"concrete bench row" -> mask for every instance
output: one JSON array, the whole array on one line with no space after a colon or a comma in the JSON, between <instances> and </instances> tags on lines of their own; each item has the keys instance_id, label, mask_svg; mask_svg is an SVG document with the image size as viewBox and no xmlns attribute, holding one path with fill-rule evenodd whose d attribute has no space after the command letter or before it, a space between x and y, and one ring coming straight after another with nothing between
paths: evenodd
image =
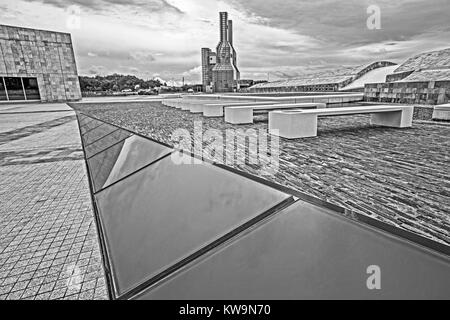
<instances>
[{"instance_id":1,"label":"concrete bench row","mask_svg":"<svg viewBox=\"0 0 450 320\"><path fill-rule=\"evenodd\" d=\"M186 101L193 100L193 101L208 100L213 100L220 101L224 100L231 101L235 100L239 101L256 102L268 101L272 102L293 103L311 103L315 102L328 103L341 103L356 102L363 101L364 93L344 93L342 94L319 95L287 96L263 96L241 95L207 95L187 96L183 99Z\"/></svg>"},{"instance_id":2,"label":"concrete bench row","mask_svg":"<svg viewBox=\"0 0 450 320\"><path fill-rule=\"evenodd\" d=\"M410 106L398 106L394 105L332 108L326 108L326 102L312 102L282 103L283 100L254 102L217 99L204 99L200 101L193 99L176 99L162 101L164 105L182 109L195 113L202 113L206 117L225 117L225 122L233 124L248 124L253 123L254 111L265 111L269 112L269 132L288 139L310 137L317 136L317 124L319 116L334 116L360 114L371 114L371 124L392 127L403 128L412 126L413 113L414 107ZM333 95L325 96L331 101L335 98ZM320 100L320 98L310 96L309 99Z\"/></svg>"},{"instance_id":3,"label":"concrete bench row","mask_svg":"<svg viewBox=\"0 0 450 320\"><path fill-rule=\"evenodd\" d=\"M241 106L227 107L225 110L225 122L233 124L246 124L253 123L253 118L255 110L256 111L284 110L289 109L322 109L326 108L326 103L294 103L292 104L266 104L254 106Z\"/></svg>"},{"instance_id":4,"label":"concrete bench row","mask_svg":"<svg viewBox=\"0 0 450 320\"><path fill-rule=\"evenodd\" d=\"M203 116L208 117L224 117L224 108L238 106L262 105L277 104L315 103L325 103L329 104L336 103L345 103L363 101L363 93L352 93L350 94L322 95L306 96L293 96L271 97L263 96L241 95L202 95L186 96L181 99L169 99L163 102L164 105L178 108L184 110L188 110L193 113L203 113Z\"/></svg>"},{"instance_id":5,"label":"concrete bench row","mask_svg":"<svg viewBox=\"0 0 450 320\"><path fill-rule=\"evenodd\" d=\"M333 108L310 110L277 110L269 113L269 133L290 139L298 138L311 137L317 136L317 124L319 116L334 116L360 114L371 114L371 124L390 127L403 128L412 126L414 106L402 106L386 105L384 106L373 106L355 107Z\"/></svg>"},{"instance_id":6,"label":"concrete bench row","mask_svg":"<svg viewBox=\"0 0 450 320\"><path fill-rule=\"evenodd\" d=\"M183 110L188 110L192 113L203 113L203 116L208 117L221 117L225 116L225 122L233 124L248 124L253 123L253 116L255 111L265 111L285 109L295 109L326 108L326 103L295 103L287 104L279 102L228 102L214 103L217 101L205 100L201 102L197 101L182 101L169 101L163 102L164 105L182 109Z\"/></svg>"}]
</instances>

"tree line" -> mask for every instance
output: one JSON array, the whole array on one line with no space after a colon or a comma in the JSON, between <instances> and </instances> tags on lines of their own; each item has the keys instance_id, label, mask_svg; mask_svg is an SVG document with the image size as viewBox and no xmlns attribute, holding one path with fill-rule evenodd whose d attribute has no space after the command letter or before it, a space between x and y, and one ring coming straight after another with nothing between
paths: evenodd
<instances>
[{"instance_id":1,"label":"tree line","mask_svg":"<svg viewBox=\"0 0 450 320\"><path fill-rule=\"evenodd\" d=\"M123 90L128 89L134 90L137 85L142 89L151 89L157 87L166 86L166 83L162 83L158 80L144 80L132 75L112 74L114 75L100 76L89 77L87 76L80 76L79 79L80 83L81 91L86 92L110 91L114 92L118 92Z\"/></svg>"}]
</instances>

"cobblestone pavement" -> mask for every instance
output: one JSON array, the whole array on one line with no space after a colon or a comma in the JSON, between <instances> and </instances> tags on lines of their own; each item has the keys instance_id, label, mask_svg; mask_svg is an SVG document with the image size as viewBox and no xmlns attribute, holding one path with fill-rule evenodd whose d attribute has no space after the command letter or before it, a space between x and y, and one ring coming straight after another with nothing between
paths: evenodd
<instances>
[{"instance_id":1,"label":"cobblestone pavement","mask_svg":"<svg viewBox=\"0 0 450 320\"><path fill-rule=\"evenodd\" d=\"M1 105L0 111L0 299L104 299L108 298L97 234L92 208L86 169L75 114L64 104L38 104L34 105Z\"/></svg>"},{"instance_id":2,"label":"cobblestone pavement","mask_svg":"<svg viewBox=\"0 0 450 320\"><path fill-rule=\"evenodd\" d=\"M400 129L370 126L368 115L340 117L327 117L319 119L318 137L305 139L280 139L280 164L278 172L274 175L265 175L264 168L252 165L233 165L239 169L248 172L357 212L374 217L378 219L443 243L450 244L450 173L448 169L450 162L450 125L415 123L411 129ZM85 104L74 107L99 118L172 145L171 135L179 128L187 129L193 138L194 121L201 121L203 130L218 129L223 132L227 129L255 129L267 135L267 116L262 116L254 125L237 125L226 124L222 118L209 118L160 105L161 104L139 103ZM204 148L208 150L208 142L202 141ZM210 158L208 151L205 157Z\"/></svg>"}]
</instances>

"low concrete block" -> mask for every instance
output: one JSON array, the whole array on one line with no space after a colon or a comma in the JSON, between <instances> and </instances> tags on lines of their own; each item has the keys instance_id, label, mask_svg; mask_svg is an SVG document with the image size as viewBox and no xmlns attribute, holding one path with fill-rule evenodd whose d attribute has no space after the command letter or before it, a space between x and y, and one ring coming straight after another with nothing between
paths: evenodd
<instances>
[{"instance_id":1,"label":"low concrete block","mask_svg":"<svg viewBox=\"0 0 450 320\"><path fill-rule=\"evenodd\" d=\"M370 107L360 107L334 108L310 110L294 110L288 111L280 110L269 112L269 133L276 134L282 137L290 139L297 138L312 137L317 135L317 116L333 116L359 114L371 114L371 123L377 125L392 127L403 128L412 126L413 112L414 106L374 106Z\"/></svg>"},{"instance_id":2,"label":"low concrete block","mask_svg":"<svg viewBox=\"0 0 450 320\"><path fill-rule=\"evenodd\" d=\"M254 106L243 106L229 107L225 108L225 122L229 123L238 124L246 124L253 123L253 112L257 110L261 111L274 110L280 110L287 109L285 110L308 109L326 109L326 103L319 103L315 102L313 103L303 103L281 104L265 104Z\"/></svg>"},{"instance_id":3,"label":"low concrete block","mask_svg":"<svg viewBox=\"0 0 450 320\"><path fill-rule=\"evenodd\" d=\"M223 108L225 108L221 105L205 105L203 108L203 116L208 117L223 117Z\"/></svg>"},{"instance_id":4,"label":"low concrete block","mask_svg":"<svg viewBox=\"0 0 450 320\"><path fill-rule=\"evenodd\" d=\"M191 105L188 103L184 102L180 102L178 106L176 107L182 110L188 111L189 110Z\"/></svg>"},{"instance_id":5,"label":"low concrete block","mask_svg":"<svg viewBox=\"0 0 450 320\"><path fill-rule=\"evenodd\" d=\"M406 106L401 108L401 111L386 112L380 113L375 113L371 114L371 124L384 126L391 127L403 128L412 126L413 115L414 107L412 106Z\"/></svg>"},{"instance_id":6,"label":"low concrete block","mask_svg":"<svg viewBox=\"0 0 450 320\"><path fill-rule=\"evenodd\" d=\"M314 137L317 136L317 115L313 114L302 114L302 110L294 110L292 111L273 111L269 113L269 133L285 138L290 139L310 137Z\"/></svg>"},{"instance_id":7,"label":"low concrete block","mask_svg":"<svg viewBox=\"0 0 450 320\"><path fill-rule=\"evenodd\" d=\"M233 124L248 124L253 123L253 109L248 107L230 107L225 109L225 122Z\"/></svg>"},{"instance_id":8,"label":"low concrete block","mask_svg":"<svg viewBox=\"0 0 450 320\"><path fill-rule=\"evenodd\" d=\"M446 104L442 105L438 105L434 107L432 118L434 120L445 120L450 121L450 104Z\"/></svg>"},{"instance_id":9,"label":"low concrete block","mask_svg":"<svg viewBox=\"0 0 450 320\"><path fill-rule=\"evenodd\" d=\"M190 106L189 104L189 109L191 113L202 113L203 111L203 109L204 105L202 104L191 104Z\"/></svg>"}]
</instances>

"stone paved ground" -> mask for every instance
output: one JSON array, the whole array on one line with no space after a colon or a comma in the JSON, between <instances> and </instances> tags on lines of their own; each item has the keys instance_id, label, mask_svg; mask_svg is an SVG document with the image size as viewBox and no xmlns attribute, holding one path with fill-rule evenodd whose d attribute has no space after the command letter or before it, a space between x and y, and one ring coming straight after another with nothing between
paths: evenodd
<instances>
[{"instance_id":1,"label":"stone paved ground","mask_svg":"<svg viewBox=\"0 0 450 320\"><path fill-rule=\"evenodd\" d=\"M0 300L9 299L102 299L108 298L97 234L92 208L86 169L75 114L64 104L38 104L36 105L0 105Z\"/></svg>"},{"instance_id":2,"label":"stone paved ground","mask_svg":"<svg viewBox=\"0 0 450 320\"><path fill-rule=\"evenodd\" d=\"M319 120L318 137L314 138L289 140L281 139L280 169L277 174L267 177L261 167L250 165L233 165L241 170L254 174L363 214L369 215L381 220L443 243L450 244L450 125L438 124L415 123L411 129L401 129L374 127L370 125L368 116L349 116L345 117L328 117ZM203 130L212 129L260 129L265 135L267 131L267 121L256 122L252 125L239 126L227 124L220 118L208 118L160 105L140 102L136 103L101 104L84 104L73 107L89 114L163 142L172 144L171 135L176 129L185 128L192 134L195 121L202 121ZM207 143L203 142L204 148L208 149Z\"/></svg>"}]
</instances>

